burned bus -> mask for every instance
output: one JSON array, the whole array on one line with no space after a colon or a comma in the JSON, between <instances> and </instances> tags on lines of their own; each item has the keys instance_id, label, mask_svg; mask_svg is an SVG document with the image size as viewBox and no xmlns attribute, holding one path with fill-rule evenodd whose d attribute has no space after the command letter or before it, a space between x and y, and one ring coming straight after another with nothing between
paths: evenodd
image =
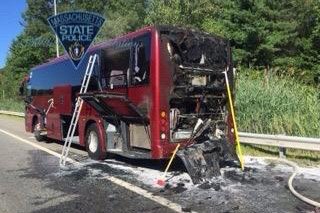
<instances>
[{"instance_id":1,"label":"burned bus","mask_svg":"<svg viewBox=\"0 0 320 213\"><path fill-rule=\"evenodd\" d=\"M232 90L234 76L229 42L225 39L195 30L169 26L150 26L139 30L91 47L81 63L77 70L72 64L67 55L55 59L31 69L26 86L26 110L25 123L26 131L34 133L37 140L54 139L61 141L65 139L78 95L84 101L77 126L76 134L80 139L74 142L86 147L89 157L96 159L104 159L109 153L113 153L125 156L129 158L158 159L169 158L178 143L181 145L178 154L186 166L195 183L203 177L219 173L219 165L223 162L233 162L237 160L234 149L233 125L229 113L224 72L226 71ZM92 54L97 54L98 60L94 67L87 93L79 94L81 84L89 58ZM207 174L200 174L205 170ZM203 166L209 167L203 170Z\"/></svg>"}]
</instances>

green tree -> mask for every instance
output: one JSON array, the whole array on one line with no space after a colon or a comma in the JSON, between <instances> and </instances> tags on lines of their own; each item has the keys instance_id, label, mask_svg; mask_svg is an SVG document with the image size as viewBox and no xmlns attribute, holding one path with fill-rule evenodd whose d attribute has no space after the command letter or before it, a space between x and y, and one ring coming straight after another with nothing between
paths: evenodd
<instances>
[{"instance_id":1,"label":"green tree","mask_svg":"<svg viewBox=\"0 0 320 213\"><path fill-rule=\"evenodd\" d=\"M155 0L151 1L148 1L147 10L147 14L145 18L145 24L165 24L186 26L200 28L198 29L202 29L207 25L205 24L210 18L210 14L214 12L217 8L213 3L207 0L191 0L187 1L181 0Z\"/></svg>"},{"instance_id":2,"label":"green tree","mask_svg":"<svg viewBox=\"0 0 320 213\"><path fill-rule=\"evenodd\" d=\"M6 83L4 88L8 94L13 96L17 94L17 86L24 75L29 71L31 67L43 62L54 55L54 48L47 45L39 44L39 37L43 40L49 40L55 38L48 26L47 21L48 16L52 15L52 9L46 0L27 0L27 10L22 14L23 20L24 31L13 41L10 48L10 52L7 57L6 64L6 70L4 74L4 78Z\"/></svg>"},{"instance_id":3,"label":"green tree","mask_svg":"<svg viewBox=\"0 0 320 213\"><path fill-rule=\"evenodd\" d=\"M239 0L235 1L228 0L224 1L213 1L219 9L213 13L206 25L209 32L215 32L230 39L233 47L234 57L237 65L268 70L272 68L281 74L298 76L312 73L316 70L315 65L318 64L318 50L315 46L319 34L315 28L317 22L315 16L320 13L315 10L319 7L319 2L315 0L281 0L277 1L261 0Z\"/></svg>"},{"instance_id":4,"label":"green tree","mask_svg":"<svg viewBox=\"0 0 320 213\"><path fill-rule=\"evenodd\" d=\"M106 21L100 32L97 37L97 40L100 41L120 35L140 28L144 25L144 19L146 14L145 10L146 6L146 0L109 0L104 9L102 14L106 17Z\"/></svg>"}]
</instances>

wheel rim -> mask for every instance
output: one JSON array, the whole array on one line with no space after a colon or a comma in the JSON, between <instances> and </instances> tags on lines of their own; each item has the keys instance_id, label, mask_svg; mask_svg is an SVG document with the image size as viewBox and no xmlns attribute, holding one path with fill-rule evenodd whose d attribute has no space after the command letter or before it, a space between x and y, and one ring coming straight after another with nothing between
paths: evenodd
<instances>
[{"instance_id":1,"label":"wheel rim","mask_svg":"<svg viewBox=\"0 0 320 213\"><path fill-rule=\"evenodd\" d=\"M98 147L98 135L95 133L97 132L91 131L88 138L89 148L89 149L91 153L95 153L97 151Z\"/></svg>"}]
</instances>

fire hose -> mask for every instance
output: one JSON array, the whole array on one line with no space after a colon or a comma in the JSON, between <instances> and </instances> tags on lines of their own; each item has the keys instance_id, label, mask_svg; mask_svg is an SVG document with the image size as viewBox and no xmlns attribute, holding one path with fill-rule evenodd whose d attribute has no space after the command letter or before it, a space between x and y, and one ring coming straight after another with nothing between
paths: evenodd
<instances>
[{"instance_id":1,"label":"fire hose","mask_svg":"<svg viewBox=\"0 0 320 213\"><path fill-rule=\"evenodd\" d=\"M282 162L292 167L293 167L294 170L291 176L289 177L288 182L288 187L292 194L301 200L313 206L320 208L320 203L313 200L304 196L296 191L293 186L293 181L297 174L299 174L299 166L295 163L291 161L284 159L273 157L252 157L258 159L273 160ZM226 69L225 73L224 71L225 76L227 91L229 99L229 103L231 110L232 119L233 119L235 133L237 149L241 167L243 171L244 165L244 163L242 154L238 135L236 122L234 112L232 97L230 90L227 73L228 69Z\"/></svg>"},{"instance_id":2,"label":"fire hose","mask_svg":"<svg viewBox=\"0 0 320 213\"><path fill-rule=\"evenodd\" d=\"M279 161L293 167L294 170L288 180L288 185L289 189L294 196L295 196L306 203L310 204L311 205L320 208L320 203L313 200L299 193L294 189L293 185L293 181L297 174L299 174L299 166L295 163L291 161L288 160L275 157L259 157L251 156L249 157L257 159L270 160Z\"/></svg>"}]
</instances>

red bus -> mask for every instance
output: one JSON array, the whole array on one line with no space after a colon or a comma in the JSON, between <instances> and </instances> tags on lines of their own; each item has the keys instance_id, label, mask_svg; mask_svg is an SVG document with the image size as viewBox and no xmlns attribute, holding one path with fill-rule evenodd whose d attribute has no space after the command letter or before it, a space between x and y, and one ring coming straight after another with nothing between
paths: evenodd
<instances>
[{"instance_id":1,"label":"red bus","mask_svg":"<svg viewBox=\"0 0 320 213\"><path fill-rule=\"evenodd\" d=\"M94 159L104 159L108 153L114 153L131 158L158 159L169 158L178 143L182 144L179 155L187 166L197 167L194 150L187 153L186 148L199 146L203 153L214 153L216 168L222 160L235 159L234 155L232 125L228 110L224 71L227 71L230 84L233 88L233 70L229 40L191 29L167 26L150 26L91 47L78 68L74 68L67 55L55 59L31 69L28 79L25 83L26 96L26 110L25 123L26 131L34 133L37 140L49 138L62 141L66 136L82 80L90 55L97 54L99 59L95 65L87 93L80 95L84 102L80 115L76 133L80 140L74 142L85 147L90 157ZM199 123L202 129L196 132ZM185 155L189 159L183 159ZM201 157L207 161L207 157Z\"/></svg>"}]
</instances>

